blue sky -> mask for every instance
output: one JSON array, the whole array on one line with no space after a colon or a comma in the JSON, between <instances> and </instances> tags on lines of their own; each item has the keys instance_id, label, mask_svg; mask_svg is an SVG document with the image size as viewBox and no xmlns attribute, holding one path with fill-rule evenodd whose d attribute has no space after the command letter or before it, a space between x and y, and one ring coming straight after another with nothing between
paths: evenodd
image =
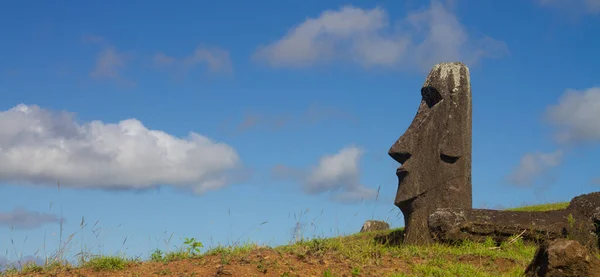
<instances>
[{"instance_id":1,"label":"blue sky","mask_svg":"<svg viewBox=\"0 0 600 277\"><path fill-rule=\"evenodd\" d=\"M392 203L397 188L396 165L386 152L412 121L420 100L420 88L429 69L437 62L462 61L470 67L473 99L473 207L501 208L546 202L569 201L573 196L599 190L600 78L596 65L600 64L600 2L594 0L452 1L182 1L175 5L151 1L67 1L41 2L31 5L16 1L0 3L0 162L0 261L15 260L18 255L44 257L44 241L48 255L57 250L60 218L64 218L63 240L72 234L71 255L83 249L110 254L122 251L131 256L146 256L153 248L167 249L165 242L172 233L171 248L181 244L181 238L195 237L207 246L249 241L274 245L290 242L297 225L304 236L332 236L357 232L365 220L374 218L388 221L395 228L403 225L403 217ZM82 217L87 225L81 231Z\"/></svg>"}]
</instances>

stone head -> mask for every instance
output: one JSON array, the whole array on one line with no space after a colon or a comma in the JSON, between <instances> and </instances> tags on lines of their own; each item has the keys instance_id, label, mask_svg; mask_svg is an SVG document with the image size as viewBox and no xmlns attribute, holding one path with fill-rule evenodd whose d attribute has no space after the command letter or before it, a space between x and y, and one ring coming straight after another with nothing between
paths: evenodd
<instances>
[{"instance_id":1,"label":"stone head","mask_svg":"<svg viewBox=\"0 0 600 277\"><path fill-rule=\"evenodd\" d=\"M461 197L471 205L471 92L468 67L461 63L442 63L434 66L430 72L421 90L422 99L415 117L411 124L403 135L393 144L388 153L392 158L402 165L396 171L399 181L395 204L404 212L415 208L410 206L412 201L420 196L425 196L431 201L435 201L443 207L445 202L452 207L452 197Z\"/></svg>"}]
</instances>

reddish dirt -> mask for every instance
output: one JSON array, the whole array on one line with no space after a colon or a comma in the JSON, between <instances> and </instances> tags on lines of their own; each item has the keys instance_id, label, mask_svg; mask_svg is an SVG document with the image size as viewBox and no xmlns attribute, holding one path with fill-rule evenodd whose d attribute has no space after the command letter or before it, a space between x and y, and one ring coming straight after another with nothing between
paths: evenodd
<instances>
[{"instance_id":1,"label":"reddish dirt","mask_svg":"<svg viewBox=\"0 0 600 277\"><path fill-rule=\"evenodd\" d=\"M427 262L427 259L419 258L407 259L382 256L378 265L358 266L347 260L343 260L327 254L319 257L309 255L302 257L289 253L281 254L271 249L260 249L233 257L229 261L225 261L218 255L206 256L201 258L176 261L168 263L154 262L142 262L130 264L126 269L110 271L97 271L87 268L73 269L60 271L31 274L22 274L17 276L62 276L67 277L100 276L132 277L137 276L190 276L206 277L233 276L238 277L268 276L278 277L287 276L291 277L300 276L324 276L324 272L328 270L335 276L352 276L352 271L354 267L360 268L360 276L389 276L395 273L411 273L410 265ZM517 262L507 259L496 259L492 262L489 258L481 258L477 256L467 255L465 256L449 256L448 258L463 263L490 268L490 272L501 273L515 266Z\"/></svg>"}]
</instances>

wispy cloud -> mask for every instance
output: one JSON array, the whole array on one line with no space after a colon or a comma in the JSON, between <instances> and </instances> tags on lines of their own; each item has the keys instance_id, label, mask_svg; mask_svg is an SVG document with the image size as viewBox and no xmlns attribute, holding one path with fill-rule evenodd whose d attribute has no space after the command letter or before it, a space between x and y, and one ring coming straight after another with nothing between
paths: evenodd
<instances>
[{"instance_id":1,"label":"wispy cloud","mask_svg":"<svg viewBox=\"0 0 600 277\"><path fill-rule=\"evenodd\" d=\"M120 77L119 70L126 65L124 56L116 51L115 47L108 47L100 52L97 57L96 64L94 69L90 75L95 78L103 78L116 79Z\"/></svg>"},{"instance_id":2,"label":"wispy cloud","mask_svg":"<svg viewBox=\"0 0 600 277\"><path fill-rule=\"evenodd\" d=\"M321 105L312 103L302 113L295 115L290 113L288 114L271 114L255 112L247 112L239 122L235 126L235 132L242 132L262 128L269 130L280 130L289 126L297 127L303 125L314 125L329 120L342 120L355 124L358 122L358 118L350 113L334 107Z\"/></svg>"},{"instance_id":3,"label":"wispy cloud","mask_svg":"<svg viewBox=\"0 0 600 277\"><path fill-rule=\"evenodd\" d=\"M548 122L556 127L555 139L560 143L576 144L583 143L600 143L600 87L594 87L583 90L579 90L569 89L562 95L557 104L549 107L546 112L546 118Z\"/></svg>"},{"instance_id":4,"label":"wispy cloud","mask_svg":"<svg viewBox=\"0 0 600 277\"><path fill-rule=\"evenodd\" d=\"M173 70L178 77L182 77L188 74L189 71L199 66L204 66L209 73L218 74L229 74L233 73L233 67L229 52L219 47L209 47L199 46L188 56L180 58L173 57L161 52L155 53L153 60L155 65L161 68L166 69Z\"/></svg>"},{"instance_id":5,"label":"wispy cloud","mask_svg":"<svg viewBox=\"0 0 600 277\"><path fill-rule=\"evenodd\" d=\"M534 183L537 177L549 170L560 165L563 157L563 151L559 150L552 153L543 153L539 152L531 153L526 153L521 159L520 163L509 177L509 181L515 185L524 186L532 186Z\"/></svg>"},{"instance_id":6,"label":"wispy cloud","mask_svg":"<svg viewBox=\"0 0 600 277\"><path fill-rule=\"evenodd\" d=\"M123 86L132 87L136 85L134 81L128 79L122 76L121 72L128 66L128 64L132 59L131 55L118 51L116 47L107 43L106 39L100 36L88 34L83 36L82 40L85 42L94 43L101 46L101 51L97 54L94 67L90 73L90 77L100 80L110 80L114 81L118 84Z\"/></svg>"},{"instance_id":7,"label":"wispy cloud","mask_svg":"<svg viewBox=\"0 0 600 277\"><path fill-rule=\"evenodd\" d=\"M312 195L327 193L331 193L331 199L335 201L348 203L374 199L376 195L376 191L361 184L360 177L359 161L364 151L356 146L350 146L339 150L336 154L325 155L319 159L317 164L308 169L298 169L282 165L275 166L272 170L272 176L276 179L288 179L298 182L301 186L305 193Z\"/></svg>"},{"instance_id":8,"label":"wispy cloud","mask_svg":"<svg viewBox=\"0 0 600 277\"><path fill-rule=\"evenodd\" d=\"M47 224L53 224L60 223L61 219L55 214L43 213L32 211L22 208L16 208L12 211L8 212L0 212L0 226L19 229L32 229L40 227Z\"/></svg>"},{"instance_id":9,"label":"wispy cloud","mask_svg":"<svg viewBox=\"0 0 600 277\"><path fill-rule=\"evenodd\" d=\"M592 145L600 143L600 105L600 88L594 87L589 89L581 90L567 89L564 94L560 97L557 103L548 107L544 115L545 121L554 127L553 135L555 140L559 146L558 150L551 153L526 153L521 159L520 163L509 177L509 181L514 184L528 186L533 184L537 178L547 171L560 165L564 155L573 147L588 145Z\"/></svg>"},{"instance_id":10,"label":"wispy cloud","mask_svg":"<svg viewBox=\"0 0 600 277\"><path fill-rule=\"evenodd\" d=\"M409 14L400 22L392 24L386 11L379 7L364 9L346 5L338 10L325 11L315 18L310 18L296 26L280 39L267 45L259 47L252 58L276 68L284 67L297 68L339 61L355 63L367 68L376 66L385 67L403 66L409 68L416 67L421 70L428 70L433 64L444 61L463 61L472 66L485 57L496 57L507 53L507 48L504 43L489 37L474 38L470 37L465 27L460 23L455 15L445 8L443 4L434 0L427 9L416 11Z\"/></svg>"},{"instance_id":11,"label":"wispy cloud","mask_svg":"<svg viewBox=\"0 0 600 277\"><path fill-rule=\"evenodd\" d=\"M147 189L162 185L167 185L190 189L199 194L211 190L218 189L230 183L240 167L240 160L234 148L226 144L217 142L199 134L192 132L185 138L179 138L158 130L150 130L138 120L132 118L115 123L105 123L98 121L79 123L72 113L49 111L36 106L29 106L21 104L9 110L0 112L0 157L0 181L54 185L60 180L61 185L77 188L124 189Z\"/></svg>"}]
</instances>

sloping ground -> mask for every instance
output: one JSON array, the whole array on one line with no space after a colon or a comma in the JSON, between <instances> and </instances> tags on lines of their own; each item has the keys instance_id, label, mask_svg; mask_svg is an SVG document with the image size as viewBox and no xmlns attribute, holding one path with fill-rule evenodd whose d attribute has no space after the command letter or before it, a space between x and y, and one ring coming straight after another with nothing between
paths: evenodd
<instances>
[{"instance_id":1,"label":"sloping ground","mask_svg":"<svg viewBox=\"0 0 600 277\"><path fill-rule=\"evenodd\" d=\"M25 266L21 272L4 272L8 276L200 276L354 276L520 276L533 257L536 247L524 243L517 238L498 247L492 242L478 244L470 243L454 246L435 245L427 247L395 245L402 233L401 229L389 231L358 234L345 237L309 240L290 245L271 248L248 245L234 247L213 249L202 255L193 255L193 249L188 248L188 252L178 252L165 255L158 252L153 255L152 261L143 262L131 261L118 257L99 257L91 259L78 268L58 265L44 267L32 266ZM561 208L565 205L547 205L545 209ZM526 209L541 209L537 206Z\"/></svg>"},{"instance_id":2,"label":"sloping ground","mask_svg":"<svg viewBox=\"0 0 600 277\"><path fill-rule=\"evenodd\" d=\"M93 259L80 268L71 268L63 266L56 266L44 268L32 266L26 268L20 273L6 274L10 276L278 276L461 276L519 276L533 257L535 246L523 244L520 240L495 248L492 242L488 244L477 244L467 243L456 247L438 245L427 247L401 246L391 246L390 243L401 234L401 230L361 234L345 237L326 239L316 239L291 245L274 248L267 248L249 245L236 248L217 248L202 256L182 255L178 261L177 256L156 258L154 262L131 262L115 257L108 257Z\"/></svg>"}]
</instances>

